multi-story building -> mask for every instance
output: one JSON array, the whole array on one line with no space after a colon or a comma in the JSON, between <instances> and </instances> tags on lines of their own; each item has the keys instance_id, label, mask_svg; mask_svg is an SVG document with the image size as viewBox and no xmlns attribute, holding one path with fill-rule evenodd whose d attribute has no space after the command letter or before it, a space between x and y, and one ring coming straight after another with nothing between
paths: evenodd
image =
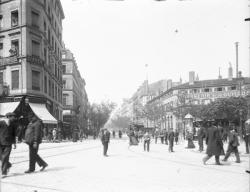
<instances>
[{"instance_id":1,"label":"multi-story building","mask_svg":"<svg viewBox=\"0 0 250 192\"><path fill-rule=\"evenodd\" d=\"M64 127L68 127L66 135L68 136L73 134L71 133L77 132L81 130L87 129L87 119L88 99L87 94L85 89L85 85L86 85L85 81L81 76L79 71L77 67L77 64L73 55L70 50L66 49L64 49L62 55L63 61L62 59L63 67L63 107L64 105L63 115Z\"/></svg>"},{"instance_id":2,"label":"multi-story building","mask_svg":"<svg viewBox=\"0 0 250 192\"><path fill-rule=\"evenodd\" d=\"M60 0L1 0L0 3L0 89L4 87L6 91L1 95L0 104L0 111L1 115L10 110L15 110L19 115L23 115L31 109L47 124L62 122L62 113L63 109L62 100L62 71L61 54L63 46L62 41L62 21L64 18L64 14Z\"/></svg>"},{"instance_id":3,"label":"multi-story building","mask_svg":"<svg viewBox=\"0 0 250 192\"><path fill-rule=\"evenodd\" d=\"M145 127L152 127L153 125L146 117L145 119L145 114L143 114L143 108L148 102L157 97L163 93L167 90L172 88L181 84L181 79L180 82L174 82L170 79L166 80L164 79L150 84L148 84L148 81L144 81L142 85L138 88L136 92L130 100L131 100L132 104L132 118L134 123L143 125Z\"/></svg>"},{"instance_id":4,"label":"multi-story building","mask_svg":"<svg viewBox=\"0 0 250 192\"><path fill-rule=\"evenodd\" d=\"M222 79L220 75L218 79L206 80L196 80L194 71L189 73L189 82L171 88L167 90L160 95L150 100L147 104L155 104L162 109L162 116L157 119L157 123L155 125L162 129L171 129L169 128L178 129L183 129L184 124L183 117L178 116L174 113L174 109L178 107L180 108L188 103L193 105L197 105L208 104L213 101L220 98L238 97L240 96L245 97L249 97L250 93L250 78L244 77L233 78L232 67L229 67L229 74L228 78Z\"/></svg>"}]
</instances>

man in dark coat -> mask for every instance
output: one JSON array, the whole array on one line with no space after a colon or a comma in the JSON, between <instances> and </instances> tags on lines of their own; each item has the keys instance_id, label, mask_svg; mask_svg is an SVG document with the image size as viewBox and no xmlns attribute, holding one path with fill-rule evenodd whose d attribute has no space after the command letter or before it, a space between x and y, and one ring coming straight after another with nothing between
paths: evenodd
<instances>
[{"instance_id":1,"label":"man in dark coat","mask_svg":"<svg viewBox=\"0 0 250 192\"><path fill-rule=\"evenodd\" d=\"M245 124L243 131L243 137L245 142L246 148L246 153L249 154L250 139L250 119L246 121Z\"/></svg>"},{"instance_id":2,"label":"man in dark coat","mask_svg":"<svg viewBox=\"0 0 250 192\"><path fill-rule=\"evenodd\" d=\"M167 146L168 144L168 131L166 129L165 133L165 137L164 135L165 139L164 137L165 143Z\"/></svg>"},{"instance_id":3,"label":"man in dark coat","mask_svg":"<svg viewBox=\"0 0 250 192\"><path fill-rule=\"evenodd\" d=\"M200 126L198 130L197 135L198 139L199 151L202 152L204 148L203 145L203 141L206 136L204 127Z\"/></svg>"},{"instance_id":4,"label":"man in dark coat","mask_svg":"<svg viewBox=\"0 0 250 192\"><path fill-rule=\"evenodd\" d=\"M179 132L176 130L174 134L176 146L178 144L179 136Z\"/></svg>"},{"instance_id":5,"label":"man in dark coat","mask_svg":"<svg viewBox=\"0 0 250 192\"><path fill-rule=\"evenodd\" d=\"M103 145L103 155L107 157L108 156L107 154L108 146L110 139L110 132L105 128L104 128L101 133L101 141Z\"/></svg>"},{"instance_id":6,"label":"man in dark coat","mask_svg":"<svg viewBox=\"0 0 250 192\"><path fill-rule=\"evenodd\" d=\"M237 134L235 130L234 129L232 130L231 131L229 135L229 140L227 152L223 160L223 161L227 161L227 160L232 152L234 152L236 157L236 163L240 163L240 159L238 150L239 142Z\"/></svg>"},{"instance_id":7,"label":"man in dark coat","mask_svg":"<svg viewBox=\"0 0 250 192\"><path fill-rule=\"evenodd\" d=\"M174 139L174 133L173 129L170 129L170 131L168 135L169 145L169 152L175 152L173 151Z\"/></svg>"},{"instance_id":8,"label":"man in dark coat","mask_svg":"<svg viewBox=\"0 0 250 192\"><path fill-rule=\"evenodd\" d=\"M25 143L27 143L29 147L29 169L24 173L30 173L35 171L35 166L37 162L39 166L42 167L40 171L43 171L48 165L38 154L39 144L41 144L42 140L42 131L43 133L42 126L42 122L37 118L35 114L31 112L31 113L28 114L29 123L26 129L25 134Z\"/></svg>"},{"instance_id":9,"label":"man in dark coat","mask_svg":"<svg viewBox=\"0 0 250 192\"><path fill-rule=\"evenodd\" d=\"M216 126L214 125L213 125L209 127L207 131L206 137L207 151L206 149L207 156L203 158L203 162L205 166L206 162L206 161L210 159L213 155L215 156L215 160L217 165L221 165L219 158L220 155L224 155L223 144L221 137L220 132Z\"/></svg>"},{"instance_id":10,"label":"man in dark coat","mask_svg":"<svg viewBox=\"0 0 250 192\"><path fill-rule=\"evenodd\" d=\"M15 114L13 113L7 113L6 115L7 119L1 120L0 123L0 151L2 163L2 175L5 176L6 176L8 171L11 166L11 164L9 161L10 154L12 149L12 145L14 145L14 150L16 147L16 143L17 129L18 125L15 118Z\"/></svg>"}]
</instances>

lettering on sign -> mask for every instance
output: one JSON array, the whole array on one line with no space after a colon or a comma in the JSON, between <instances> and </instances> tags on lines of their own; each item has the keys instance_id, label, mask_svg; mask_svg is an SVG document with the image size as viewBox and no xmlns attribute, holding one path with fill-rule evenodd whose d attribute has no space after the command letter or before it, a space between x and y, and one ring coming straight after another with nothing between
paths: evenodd
<instances>
[{"instance_id":1,"label":"lettering on sign","mask_svg":"<svg viewBox=\"0 0 250 192\"><path fill-rule=\"evenodd\" d=\"M229 91L219 92L203 93L196 93L190 94L190 97L196 99L204 99L215 98L219 98L234 97L245 96L249 94L250 94L250 90L243 90L241 91L238 90L234 91Z\"/></svg>"}]
</instances>

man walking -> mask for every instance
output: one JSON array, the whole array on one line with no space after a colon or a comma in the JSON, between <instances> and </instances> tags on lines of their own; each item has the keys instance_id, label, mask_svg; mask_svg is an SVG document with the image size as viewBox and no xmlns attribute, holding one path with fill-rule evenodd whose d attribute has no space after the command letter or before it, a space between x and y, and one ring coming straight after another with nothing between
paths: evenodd
<instances>
[{"instance_id":1,"label":"man walking","mask_svg":"<svg viewBox=\"0 0 250 192\"><path fill-rule=\"evenodd\" d=\"M169 152L175 152L173 151L174 139L174 132L172 128L171 127L169 134L168 133L169 145Z\"/></svg>"},{"instance_id":2,"label":"man walking","mask_svg":"<svg viewBox=\"0 0 250 192\"><path fill-rule=\"evenodd\" d=\"M0 121L0 151L2 163L2 175L6 177L7 173L11 166L11 164L9 161L10 154L12 149L12 145L14 145L14 149L16 148L16 144L17 128L17 123L15 117L15 113L7 113L6 116L7 119L4 119Z\"/></svg>"},{"instance_id":3,"label":"man walking","mask_svg":"<svg viewBox=\"0 0 250 192\"><path fill-rule=\"evenodd\" d=\"M105 127L102 131L101 136L101 141L103 145L103 154L106 158L108 156L107 154L108 146L110 139L110 133Z\"/></svg>"},{"instance_id":4,"label":"man walking","mask_svg":"<svg viewBox=\"0 0 250 192\"><path fill-rule=\"evenodd\" d=\"M235 131L235 129L231 130L231 131L229 135L229 140L227 152L223 160L223 161L227 161L227 160L232 152L234 152L236 157L236 163L240 163L240 159L238 150L239 142L237 134Z\"/></svg>"},{"instance_id":5,"label":"man walking","mask_svg":"<svg viewBox=\"0 0 250 192\"><path fill-rule=\"evenodd\" d=\"M246 148L246 153L249 154L250 139L250 119L248 119L245 123L245 128L243 130L243 137L245 142Z\"/></svg>"},{"instance_id":6,"label":"man walking","mask_svg":"<svg viewBox=\"0 0 250 192\"><path fill-rule=\"evenodd\" d=\"M203 145L203 141L206 135L205 132L204 127L200 126L199 127L199 128L197 132L198 142L199 147L199 151L202 152L204 149Z\"/></svg>"},{"instance_id":7,"label":"man walking","mask_svg":"<svg viewBox=\"0 0 250 192\"><path fill-rule=\"evenodd\" d=\"M31 112L31 113L28 114L28 117L29 123L25 132L25 143L27 143L29 147L29 169L24 173L31 173L35 171L35 166L37 162L40 167L43 167L39 170L42 171L49 165L38 155L39 144L41 144L42 140L42 125L41 121L37 118L35 114Z\"/></svg>"},{"instance_id":8,"label":"man walking","mask_svg":"<svg viewBox=\"0 0 250 192\"><path fill-rule=\"evenodd\" d=\"M146 151L149 152L150 146L150 136L148 132L148 131L144 134L143 139L144 137L144 151L148 150Z\"/></svg>"},{"instance_id":9,"label":"man walking","mask_svg":"<svg viewBox=\"0 0 250 192\"><path fill-rule=\"evenodd\" d=\"M218 129L215 125L213 125L208 128L206 137L207 151L206 149L207 156L203 158L203 162L205 166L207 160L208 161L213 155L215 156L215 160L217 165L221 165L219 158L220 155L224 155L223 145L220 133Z\"/></svg>"}]
</instances>

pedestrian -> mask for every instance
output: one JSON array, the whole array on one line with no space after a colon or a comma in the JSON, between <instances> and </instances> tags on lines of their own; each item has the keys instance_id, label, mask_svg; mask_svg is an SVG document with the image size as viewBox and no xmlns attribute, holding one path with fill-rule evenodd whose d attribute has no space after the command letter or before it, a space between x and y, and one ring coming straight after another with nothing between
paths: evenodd
<instances>
[{"instance_id":1,"label":"pedestrian","mask_svg":"<svg viewBox=\"0 0 250 192\"><path fill-rule=\"evenodd\" d=\"M169 147L169 152L175 152L173 151L174 141L174 132L172 128L171 127L169 134L168 133Z\"/></svg>"},{"instance_id":2,"label":"pedestrian","mask_svg":"<svg viewBox=\"0 0 250 192\"><path fill-rule=\"evenodd\" d=\"M165 135L164 130L161 130L160 132L160 136L159 136L161 140L161 144L164 144L164 137Z\"/></svg>"},{"instance_id":3,"label":"pedestrian","mask_svg":"<svg viewBox=\"0 0 250 192\"><path fill-rule=\"evenodd\" d=\"M150 136L148 132L147 130L143 137L144 141L144 151L148 150L146 151L149 152L150 146Z\"/></svg>"},{"instance_id":4,"label":"pedestrian","mask_svg":"<svg viewBox=\"0 0 250 192\"><path fill-rule=\"evenodd\" d=\"M243 130L243 136L245 143L246 149L246 153L249 154L250 140L250 119L248 119L245 123L245 128Z\"/></svg>"},{"instance_id":5,"label":"pedestrian","mask_svg":"<svg viewBox=\"0 0 250 192\"><path fill-rule=\"evenodd\" d=\"M204 150L203 141L206 136L204 127L203 126L199 126L199 128L197 132L198 142L199 147L199 151L202 152Z\"/></svg>"},{"instance_id":6,"label":"pedestrian","mask_svg":"<svg viewBox=\"0 0 250 192\"><path fill-rule=\"evenodd\" d=\"M40 171L42 171L49 165L38 155L39 145L41 144L42 140L42 123L40 119L32 112L31 111L28 115L29 124L28 125L25 132L25 143L28 144L29 148L29 169L24 173L31 173L35 171L35 166L37 162L40 167L41 167Z\"/></svg>"},{"instance_id":7,"label":"pedestrian","mask_svg":"<svg viewBox=\"0 0 250 192\"><path fill-rule=\"evenodd\" d=\"M118 133L119 135L120 140L122 137L122 131L120 129Z\"/></svg>"},{"instance_id":8,"label":"pedestrian","mask_svg":"<svg viewBox=\"0 0 250 192\"><path fill-rule=\"evenodd\" d=\"M159 136L159 130L157 128L155 131L155 144L157 144L157 140Z\"/></svg>"},{"instance_id":9,"label":"pedestrian","mask_svg":"<svg viewBox=\"0 0 250 192\"><path fill-rule=\"evenodd\" d=\"M57 131L55 127L52 132L53 139L52 142L56 142Z\"/></svg>"},{"instance_id":10,"label":"pedestrian","mask_svg":"<svg viewBox=\"0 0 250 192\"><path fill-rule=\"evenodd\" d=\"M239 143L238 136L235 129L232 129L230 132L229 136L229 140L227 152L223 160L221 161L227 161L231 153L234 152L236 157L236 163L240 163L240 158L238 150Z\"/></svg>"},{"instance_id":11,"label":"pedestrian","mask_svg":"<svg viewBox=\"0 0 250 192\"><path fill-rule=\"evenodd\" d=\"M164 137L165 143L167 146L168 144L168 131L166 129Z\"/></svg>"},{"instance_id":12,"label":"pedestrian","mask_svg":"<svg viewBox=\"0 0 250 192\"><path fill-rule=\"evenodd\" d=\"M215 125L215 124L211 126L210 124L209 124L206 136L207 151L206 149L207 157L206 155L203 159L203 164L205 165L208 160L214 155L215 156L215 160L217 165L221 165L219 157L220 155L224 155L223 144L220 133L218 129Z\"/></svg>"},{"instance_id":13,"label":"pedestrian","mask_svg":"<svg viewBox=\"0 0 250 192\"><path fill-rule=\"evenodd\" d=\"M179 136L179 132L176 130L174 134L175 141L176 145L178 144Z\"/></svg>"},{"instance_id":14,"label":"pedestrian","mask_svg":"<svg viewBox=\"0 0 250 192\"><path fill-rule=\"evenodd\" d=\"M4 119L0 120L0 150L2 165L1 170L2 168L2 174L3 176L7 176L7 174L11 166L11 164L9 161L10 154L12 149L12 144L14 149L16 148L16 141L17 131L18 125L16 121L15 113L8 113L4 116L7 118L2 118Z\"/></svg>"},{"instance_id":15,"label":"pedestrian","mask_svg":"<svg viewBox=\"0 0 250 192\"><path fill-rule=\"evenodd\" d=\"M108 156L107 153L109 143L110 139L110 133L105 127L101 132L101 141L103 145L103 154L106 158Z\"/></svg>"},{"instance_id":16,"label":"pedestrian","mask_svg":"<svg viewBox=\"0 0 250 192\"><path fill-rule=\"evenodd\" d=\"M114 130L112 132L113 138L115 138L116 134Z\"/></svg>"}]
</instances>

